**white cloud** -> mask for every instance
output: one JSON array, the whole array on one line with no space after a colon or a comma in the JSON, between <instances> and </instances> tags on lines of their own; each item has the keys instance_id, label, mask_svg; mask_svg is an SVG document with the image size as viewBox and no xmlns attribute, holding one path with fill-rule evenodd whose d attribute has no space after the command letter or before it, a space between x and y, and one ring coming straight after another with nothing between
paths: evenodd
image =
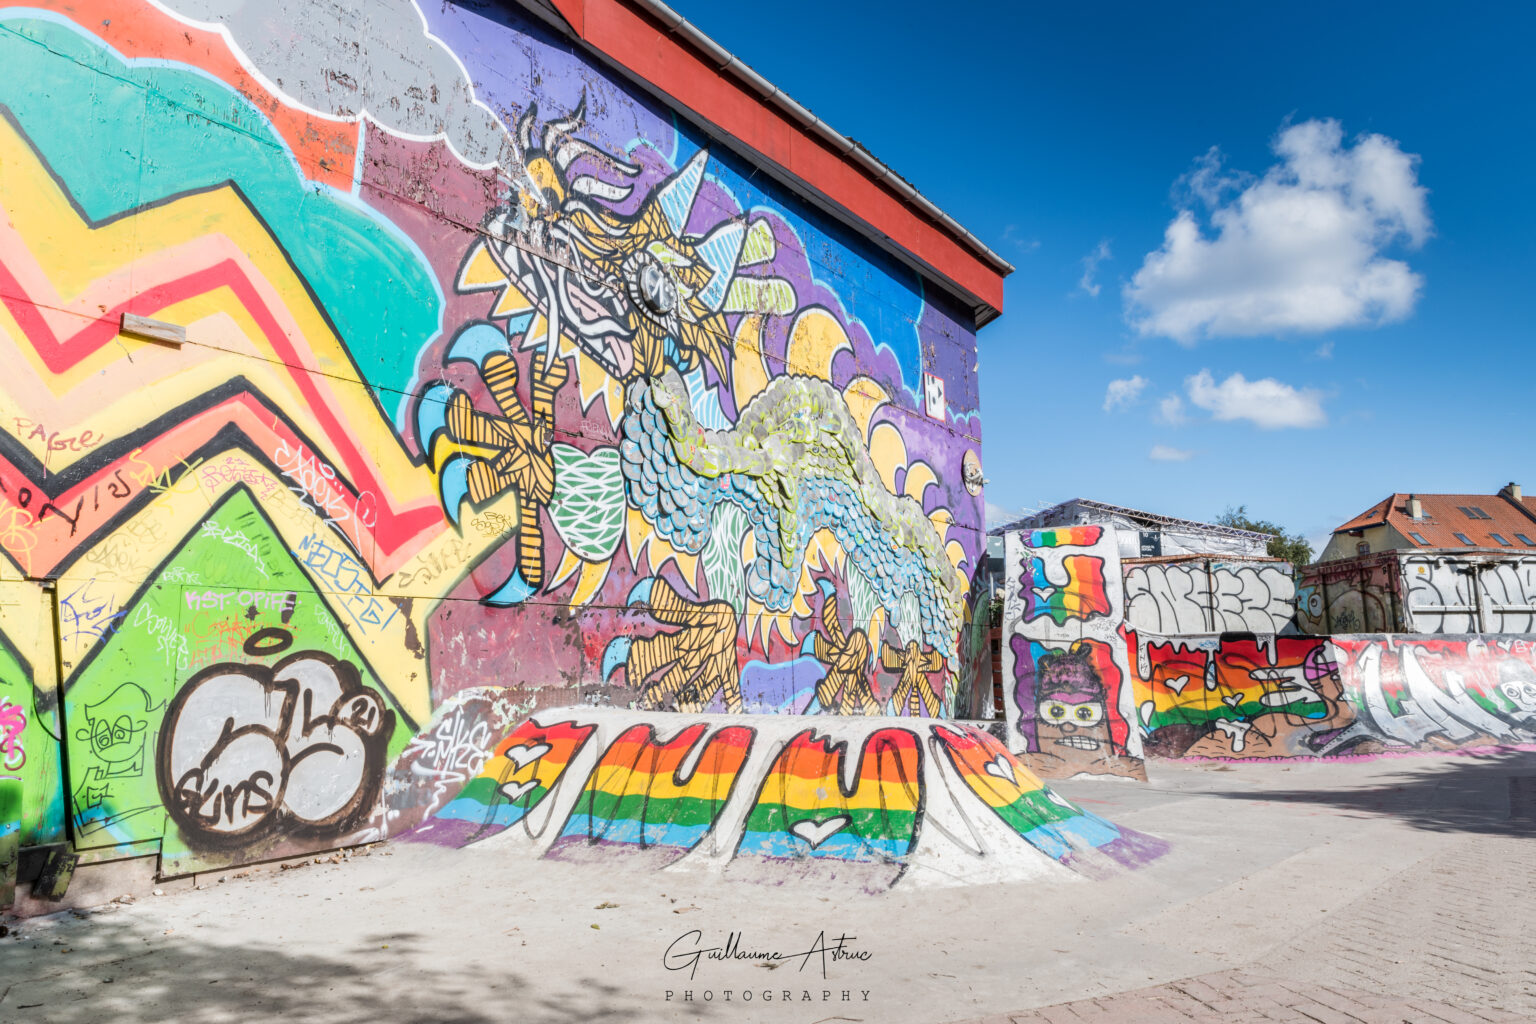
<instances>
[{"instance_id":1,"label":"white cloud","mask_svg":"<svg viewBox=\"0 0 1536 1024\"><path fill-rule=\"evenodd\" d=\"M1181 397L1171 393L1160 400L1155 418L1162 423L1176 426L1187 422L1183 401Z\"/></svg>"},{"instance_id":2,"label":"white cloud","mask_svg":"<svg viewBox=\"0 0 1536 1024\"><path fill-rule=\"evenodd\" d=\"M1240 373L1234 373L1218 384L1207 369L1186 379L1187 394L1192 405L1210 412L1216 421L1248 420L1262 429L1309 428L1323 426L1327 420L1321 404L1322 393L1312 389L1298 389L1271 378L1249 381Z\"/></svg>"},{"instance_id":3,"label":"white cloud","mask_svg":"<svg viewBox=\"0 0 1536 1024\"><path fill-rule=\"evenodd\" d=\"M1324 342L1317 347L1314 352L1315 359L1324 360L1331 359L1334 353L1334 342L1330 340Z\"/></svg>"},{"instance_id":4,"label":"white cloud","mask_svg":"<svg viewBox=\"0 0 1536 1024\"><path fill-rule=\"evenodd\" d=\"M1139 374L1128 378L1111 380L1108 384L1102 409L1106 412L1125 408L1135 402L1149 382Z\"/></svg>"},{"instance_id":5,"label":"white cloud","mask_svg":"<svg viewBox=\"0 0 1536 1024\"><path fill-rule=\"evenodd\" d=\"M984 505L986 529L991 529L1010 524L1022 517L1025 513L1021 511L1011 510L990 501L985 501Z\"/></svg>"},{"instance_id":6,"label":"white cloud","mask_svg":"<svg viewBox=\"0 0 1536 1024\"><path fill-rule=\"evenodd\" d=\"M1041 243L1039 239L1025 236L1016 224L1007 224L1003 232L1003 240L1021 252L1027 254L1040 249Z\"/></svg>"},{"instance_id":7,"label":"white cloud","mask_svg":"<svg viewBox=\"0 0 1536 1024\"><path fill-rule=\"evenodd\" d=\"M1127 321L1142 335L1165 335L1188 345L1203 337L1316 331L1377 325L1403 319L1412 312L1424 280L1403 261L1383 255L1398 240L1417 248L1432 233L1425 189L1417 181L1418 156L1403 152L1396 141L1381 135L1364 135L1347 146L1337 120L1313 120L1285 128L1272 145L1280 160L1260 178L1223 171L1218 150L1209 151L1180 182L1185 202L1166 230L1162 247L1149 254L1124 291ZM1209 232L1191 208L1198 203L1209 209Z\"/></svg>"},{"instance_id":8,"label":"white cloud","mask_svg":"<svg viewBox=\"0 0 1536 1024\"><path fill-rule=\"evenodd\" d=\"M1078 285L1079 289L1091 296L1097 297L1101 291L1101 286L1093 280L1099 264L1111 258L1111 250L1107 240L1103 240L1086 256L1081 261L1084 269Z\"/></svg>"},{"instance_id":9,"label":"white cloud","mask_svg":"<svg viewBox=\"0 0 1536 1024\"><path fill-rule=\"evenodd\" d=\"M1194 452L1160 444L1152 446L1148 457L1154 461L1171 461L1178 462L1187 461L1193 456Z\"/></svg>"}]
</instances>

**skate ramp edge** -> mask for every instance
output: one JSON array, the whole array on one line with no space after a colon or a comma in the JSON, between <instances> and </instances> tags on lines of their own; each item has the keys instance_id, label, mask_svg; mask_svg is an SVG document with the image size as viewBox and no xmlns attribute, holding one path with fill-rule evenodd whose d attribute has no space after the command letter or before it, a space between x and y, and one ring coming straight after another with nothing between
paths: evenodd
<instances>
[{"instance_id":1,"label":"skate ramp edge","mask_svg":"<svg viewBox=\"0 0 1536 1024\"><path fill-rule=\"evenodd\" d=\"M1140 866L1167 852L1165 841L1105 821L1052 791L996 738L968 724L932 719L695 715L593 708L539 710L485 752L483 764L456 795L442 801L400 840L456 847L475 845L502 855L708 873L771 884L818 879L876 892L896 886L953 886L1040 878L1103 877Z\"/></svg>"}]
</instances>

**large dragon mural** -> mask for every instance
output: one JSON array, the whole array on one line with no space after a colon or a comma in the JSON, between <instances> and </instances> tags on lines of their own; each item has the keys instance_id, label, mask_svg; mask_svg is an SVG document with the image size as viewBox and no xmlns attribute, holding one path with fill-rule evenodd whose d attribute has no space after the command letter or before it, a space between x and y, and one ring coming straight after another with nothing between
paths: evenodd
<instances>
[{"instance_id":1,"label":"large dragon mural","mask_svg":"<svg viewBox=\"0 0 1536 1024\"><path fill-rule=\"evenodd\" d=\"M415 415L416 441L435 470L445 515L454 524L503 495L515 497L517 558L509 573L480 597L491 606L517 605L561 584L571 573L548 570L543 518L551 518L567 559L574 552L587 579L612 575L615 557L632 573L647 553L652 567L671 559L680 569L702 556L705 567L683 581L715 633L711 649L735 649L739 632L766 622L790 650L804 651L811 598L837 609L840 591L851 609L850 628L878 636L883 626L898 641L876 662L872 647L863 672L889 671L899 692L886 701L816 703L821 709L943 714L949 677L958 670L958 639L969 587L946 536L954 516L894 488L870 452L870 436L854 407L891 397L867 377L841 388L832 383L832 357L852 344L837 313L805 303L790 280L774 272L780 247L772 219L700 202L712 163L705 148L642 193L642 166L584 138L586 96L572 111L539 127L537 105L530 105L515 129L522 172L465 257L457 288L489 296L484 318L461 329L443 359L473 366L493 410L479 411L473 386L433 380L421 392ZM619 445L585 452L557 443L556 398L572 375L584 410L598 405L618 429ZM772 374L760 341L771 320L791 320L813 314L825 365ZM630 651L628 659L605 658L605 670L623 665L628 684L650 703L677 705L678 686L647 687L643 651L624 635L609 648ZM628 520L626 553L592 544L582 519L618 520ZM604 456L609 472L583 474L579 493L561 486L558 449L574 464ZM743 710L732 667L708 669L719 710ZM678 625L680 590L667 587L668 601L654 608L658 624ZM597 515L560 518L550 512L561 493ZM835 585L829 597L812 581L814 558ZM717 654L696 657L693 670L723 664ZM518 396L525 375L528 405ZM691 711L708 705L682 699Z\"/></svg>"}]
</instances>

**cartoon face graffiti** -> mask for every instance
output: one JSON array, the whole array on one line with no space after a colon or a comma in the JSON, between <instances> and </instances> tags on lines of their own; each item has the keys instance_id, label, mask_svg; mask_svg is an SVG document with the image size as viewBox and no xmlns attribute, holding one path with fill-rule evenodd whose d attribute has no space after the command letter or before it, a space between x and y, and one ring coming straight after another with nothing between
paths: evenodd
<instances>
[{"instance_id":1,"label":"cartoon face graffiti","mask_svg":"<svg viewBox=\"0 0 1536 1024\"><path fill-rule=\"evenodd\" d=\"M78 741L89 744L90 752L99 764L93 766L99 779L139 776L143 772L149 712L155 709L148 694L135 683L123 683L101 701L82 706L85 728L76 730L75 737Z\"/></svg>"},{"instance_id":2,"label":"cartoon face graffiti","mask_svg":"<svg viewBox=\"0 0 1536 1024\"><path fill-rule=\"evenodd\" d=\"M1536 671L1527 663L1512 659L1505 659L1499 663L1498 675L1499 679L1499 689L1503 696L1528 718L1536 719Z\"/></svg>"},{"instance_id":3,"label":"cartoon face graffiti","mask_svg":"<svg viewBox=\"0 0 1536 1024\"><path fill-rule=\"evenodd\" d=\"M1098 759L1110 753L1112 741L1109 730L1105 689L1092 662L1089 647L1080 646L1068 651L1050 653L1041 658L1038 666L1039 682L1036 710L1036 732L1040 751L1060 757Z\"/></svg>"}]
</instances>

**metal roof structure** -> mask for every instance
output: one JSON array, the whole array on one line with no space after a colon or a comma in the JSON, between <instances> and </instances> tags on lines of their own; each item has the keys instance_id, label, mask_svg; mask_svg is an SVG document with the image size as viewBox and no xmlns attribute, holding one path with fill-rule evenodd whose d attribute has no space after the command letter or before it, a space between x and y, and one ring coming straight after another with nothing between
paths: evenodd
<instances>
[{"instance_id":1,"label":"metal roof structure","mask_svg":"<svg viewBox=\"0 0 1536 1024\"><path fill-rule=\"evenodd\" d=\"M1187 529L1216 535L1250 539L1259 538L1267 540L1270 535L1255 531L1160 515L1122 506L1081 498L1074 498L1046 508L1001 527L988 531L992 535L1000 535L1021 528L1032 521L1045 519L1065 508L1073 505L1127 518L1155 526Z\"/></svg>"}]
</instances>

